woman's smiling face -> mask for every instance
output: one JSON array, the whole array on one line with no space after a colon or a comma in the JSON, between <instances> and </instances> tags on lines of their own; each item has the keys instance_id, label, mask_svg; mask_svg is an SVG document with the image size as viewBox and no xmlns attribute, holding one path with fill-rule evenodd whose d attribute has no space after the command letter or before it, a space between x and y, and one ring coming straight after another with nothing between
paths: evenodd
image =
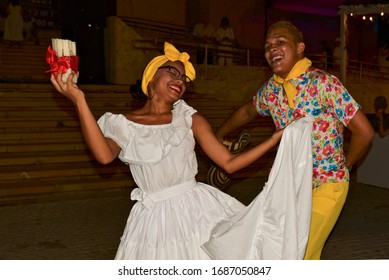
<instances>
[{"instance_id":1,"label":"woman's smiling face","mask_svg":"<svg viewBox=\"0 0 389 280\"><path fill-rule=\"evenodd\" d=\"M182 63L178 61L174 62L168 61L160 67L154 76L152 81L155 85L155 89L157 93L159 99L166 99L164 98L170 99L177 100L181 98L184 93L186 89L186 83L182 80L186 77L185 74L185 69Z\"/></svg>"}]
</instances>

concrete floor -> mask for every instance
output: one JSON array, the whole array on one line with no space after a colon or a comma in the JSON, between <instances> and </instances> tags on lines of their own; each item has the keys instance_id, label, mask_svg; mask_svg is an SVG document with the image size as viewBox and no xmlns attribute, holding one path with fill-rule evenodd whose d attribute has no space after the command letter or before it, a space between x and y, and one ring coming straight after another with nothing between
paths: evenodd
<instances>
[{"instance_id":1,"label":"concrete floor","mask_svg":"<svg viewBox=\"0 0 389 280\"><path fill-rule=\"evenodd\" d=\"M0 205L0 259L7 260L109 260L113 259L132 203L129 197L130 189L112 192L102 192L50 198L39 197L32 200L8 201L3 201ZM353 178L351 183L349 195L342 214L323 251L322 259L329 260L344 260L389 259L389 189L381 188L363 184L357 184ZM227 188L226 192L247 204L259 193L265 182L265 178L250 178L252 179L236 180Z\"/></svg>"}]
</instances>

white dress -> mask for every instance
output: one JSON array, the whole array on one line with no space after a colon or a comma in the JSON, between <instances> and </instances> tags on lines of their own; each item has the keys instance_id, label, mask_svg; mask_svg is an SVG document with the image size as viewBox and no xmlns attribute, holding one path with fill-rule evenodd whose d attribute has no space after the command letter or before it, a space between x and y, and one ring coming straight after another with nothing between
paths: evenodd
<instances>
[{"instance_id":1,"label":"white dress","mask_svg":"<svg viewBox=\"0 0 389 280\"><path fill-rule=\"evenodd\" d=\"M138 187L131 193L131 198L138 201L131 210L115 259L209 259L208 255L200 246L210 238L212 228L219 222L228 218L244 209L244 205L234 198L211 186L194 181L198 170L196 155L194 151L195 142L191 128L192 124L192 116L196 111L181 100L174 105L172 123L160 125L143 125L129 121L124 115L118 114L106 113L99 119L98 123L106 137L113 139L122 149L119 155L120 160L129 165L133 177Z\"/></svg>"},{"instance_id":2,"label":"white dress","mask_svg":"<svg viewBox=\"0 0 389 280\"><path fill-rule=\"evenodd\" d=\"M129 165L132 175L139 188L134 189L131 194L131 198L138 201L131 210L115 259L297 259L303 258L308 238L311 210L312 186L312 164L311 141L312 119L307 117L290 124L285 130L268 181L263 190L248 207L214 187L194 181L197 170L197 162L194 150L195 142L191 128L193 115L196 111L181 100L174 105L172 123L162 125L142 125L128 120L124 115L104 114L98 122L105 136L114 140L122 149L118 157Z\"/></svg>"},{"instance_id":3,"label":"white dress","mask_svg":"<svg viewBox=\"0 0 389 280\"><path fill-rule=\"evenodd\" d=\"M302 260L304 256L309 234L312 202L312 158L311 135L313 120L311 116L307 116L292 123L285 128L268 180L260 194L242 211L228 220L223 221L214 228L211 239L202 246L213 259L252 259L281 260L285 259Z\"/></svg>"},{"instance_id":4,"label":"white dress","mask_svg":"<svg viewBox=\"0 0 389 280\"><path fill-rule=\"evenodd\" d=\"M24 23L23 18L21 15L21 7L20 5L14 6L11 4L9 4L9 14L6 19L5 22L3 39L5 40L14 41L23 41L24 37L23 36L23 31Z\"/></svg>"}]
</instances>

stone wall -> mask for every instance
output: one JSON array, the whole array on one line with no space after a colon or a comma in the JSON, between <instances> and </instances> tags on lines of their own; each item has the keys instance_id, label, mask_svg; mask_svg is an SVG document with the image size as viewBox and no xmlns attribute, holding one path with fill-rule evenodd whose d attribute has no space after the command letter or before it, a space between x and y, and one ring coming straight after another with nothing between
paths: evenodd
<instances>
[{"instance_id":1,"label":"stone wall","mask_svg":"<svg viewBox=\"0 0 389 280\"><path fill-rule=\"evenodd\" d=\"M378 96L385 96L389 103L389 84L387 81L386 83L370 81L364 82L360 81L358 82L351 82L353 81L347 83L347 88L356 101L360 103L364 112L368 114L375 114L373 105L374 103L374 99Z\"/></svg>"},{"instance_id":2,"label":"stone wall","mask_svg":"<svg viewBox=\"0 0 389 280\"><path fill-rule=\"evenodd\" d=\"M148 61L160 53L156 50L153 50L153 46L147 43L143 44L143 48L150 48L150 51L145 51L141 48L137 48L134 44L134 42L143 39L135 30L129 27L117 17L109 17L107 20L107 27L105 31L105 49L106 81L111 84L124 85L134 84L141 76L143 70Z\"/></svg>"}]
</instances>

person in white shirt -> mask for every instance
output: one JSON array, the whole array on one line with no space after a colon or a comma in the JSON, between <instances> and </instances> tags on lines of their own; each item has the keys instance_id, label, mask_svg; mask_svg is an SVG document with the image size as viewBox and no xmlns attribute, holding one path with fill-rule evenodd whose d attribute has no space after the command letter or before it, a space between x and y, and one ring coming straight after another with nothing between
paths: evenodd
<instances>
[{"instance_id":1,"label":"person in white shirt","mask_svg":"<svg viewBox=\"0 0 389 280\"><path fill-rule=\"evenodd\" d=\"M197 64L204 64L206 60L207 64L213 64L213 57L214 55L212 51L209 51L206 55L206 51L205 47L207 43L211 43L215 42L215 28L211 23L210 25L208 16L204 16L203 20L195 25L193 31L193 35L194 39L198 41L198 48L196 54L196 60ZM207 50L208 52L208 47Z\"/></svg>"},{"instance_id":2,"label":"person in white shirt","mask_svg":"<svg viewBox=\"0 0 389 280\"><path fill-rule=\"evenodd\" d=\"M232 65L233 63L233 56L232 52L233 50L233 46L237 44L236 43L234 32L232 28L231 28L229 24L229 20L227 17L223 17L221 20L220 24L216 31L216 39L218 43L218 64L226 66L227 65Z\"/></svg>"}]
</instances>

